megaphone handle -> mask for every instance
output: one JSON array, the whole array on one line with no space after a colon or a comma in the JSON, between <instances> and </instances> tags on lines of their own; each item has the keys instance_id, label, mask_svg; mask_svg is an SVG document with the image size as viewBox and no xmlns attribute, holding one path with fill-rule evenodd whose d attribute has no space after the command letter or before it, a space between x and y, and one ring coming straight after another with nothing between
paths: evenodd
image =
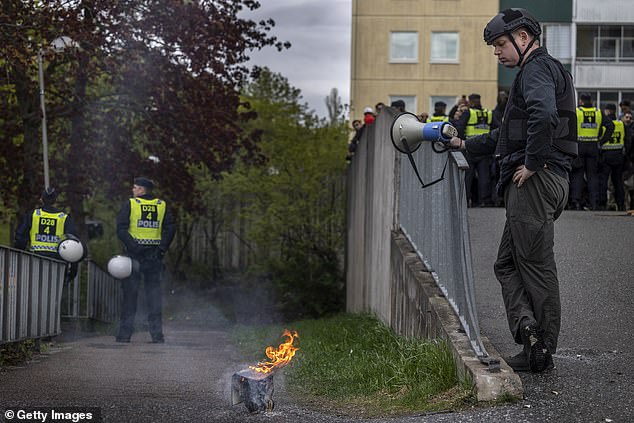
<instances>
[{"instance_id":1,"label":"megaphone handle","mask_svg":"<svg viewBox=\"0 0 634 423\"><path fill-rule=\"evenodd\" d=\"M411 165L418 179L422 186L423 187L427 186L426 185L422 180L412 155L408 144L406 140L404 139L403 138L403 143L406 149L406 153L410 162Z\"/></svg>"}]
</instances>

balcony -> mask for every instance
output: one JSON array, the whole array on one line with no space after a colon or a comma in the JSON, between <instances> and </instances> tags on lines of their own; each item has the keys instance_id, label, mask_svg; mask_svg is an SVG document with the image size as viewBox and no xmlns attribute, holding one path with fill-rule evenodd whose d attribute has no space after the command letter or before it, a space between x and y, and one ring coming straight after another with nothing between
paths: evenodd
<instances>
[{"instance_id":1,"label":"balcony","mask_svg":"<svg viewBox=\"0 0 634 423\"><path fill-rule=\"evenodd\" d=\"M634 88L634 61L620 62L596 62L591 60L577 60L574 67L574 82L576 87L589 87L607 89L625 89Z\"/></svg>"}]
</instances>

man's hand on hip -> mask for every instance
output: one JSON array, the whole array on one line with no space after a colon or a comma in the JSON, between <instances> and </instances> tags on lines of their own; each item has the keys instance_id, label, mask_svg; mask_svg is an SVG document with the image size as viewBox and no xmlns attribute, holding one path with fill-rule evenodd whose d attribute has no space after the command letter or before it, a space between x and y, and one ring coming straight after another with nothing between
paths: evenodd
<instances>
[{"instance_id":1,"label":"man's hand on hip","mask_svg":"<svg viewBox=\"0 0 634 423\"><path fill-rule=\"evenodd\" d=\"M521 187L535 172L528 169L523 165L521 165L517 167L513 176L513 183L516 183L518 187Z\"/></svg>"}]
</instances>

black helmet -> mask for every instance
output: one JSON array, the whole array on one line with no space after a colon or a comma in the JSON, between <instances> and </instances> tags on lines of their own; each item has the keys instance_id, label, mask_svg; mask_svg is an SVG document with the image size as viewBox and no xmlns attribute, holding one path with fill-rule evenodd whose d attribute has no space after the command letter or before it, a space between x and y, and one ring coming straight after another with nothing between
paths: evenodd
<instances>
[{"instance_id":1,"label":"black helmet","mask_svg":"<svg viewBox=\"0 0 634 423\"><path fill-rule=\"evenodd\" d=\"M43 203L47 205L52 205L55 203L58 194L54 187L46 187L44 191L42 192L41 197L40 197Z\"/></svg>"},{"instance_id":2,"label":"black helmet","mask_svg":"<svg viewBox=\"0 0 634 423\"><path fill-rule=\"evenodd\" d=\"M538 38L541 34L541 29L540 25L530 12L522 8L510 8L502 11L490 20L486 26L483 33L484 41L490 46L495 39L505 34L510 34L521 27L525 27L530 32Z\"/></svg>"}]
</instances>

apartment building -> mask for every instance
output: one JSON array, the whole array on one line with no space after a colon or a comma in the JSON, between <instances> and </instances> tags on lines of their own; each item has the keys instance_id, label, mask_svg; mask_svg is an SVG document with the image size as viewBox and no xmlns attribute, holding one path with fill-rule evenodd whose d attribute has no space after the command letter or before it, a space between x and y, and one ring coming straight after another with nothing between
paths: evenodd
<instances>
[{"instance_id":1,"label":"apartment building","mask_svg":"<svg viewBox=\"0 0 634 423\"><path fill-rule=\"evenodd\" d=\"M608 103L618 103L625 99L634 101L634 4L626 0L604 0L600 2L588 0L560 0L556 2L540 0L500 0L500 9L511 7L523 7L531 10L542 25L543 34L542 39L550 54L558 58L572 73L577 92L589 92L596 104L602 108ZM515 72L499 68L499 83L501 88L509 87Z\"/></svg>"},{"instance_id":2,"label":"apartment building","mask_svg":"<svg viewBox=\"0 0 634 423\"><path fill-rule=\"evenodd\" d=\"M407 110L414 113L433 112L433 104L440 99L452 107L458 96L480 93L484 106L494 108L498 89L497 65L490 48L482 40L484 27L490 18L498 12L499 0L352 0L351 119L362 118L363 109L368 106L373 107L378 101L388 104L397 99L405 100Z\"/></svg>"},{"instance_id":3,"label":"apartment building","mask_svg":"<svg viewBox=\"0 0 634 423\"><path fill-rule=\"evenodd\" d=\"M571 34L572 70L576 87L578 92L590 92L596 102L602 107L609 103L618 103L625 99L634 102L634 3L627 0L603 0L599 2L587 0L574 0L573 5L573 19L570 30Z\"/></svg>"},{"instance_id":4,"label":"apartment building","mask_svg":"<svg viewBox=\"0 0 634 423\"><path fill-rule=\"evenodd\" d=\"M628 0L604 0L600 2L587 0L352 0L351 114L352 119L361 117L364 107L373 106L380 101L387 104L396 99L404 100L408 111L416 113L433 111L433 104L439 100L445 101L450 109L458 96L476 92L482 95L483 106L494 108L498 90L508 89L517 71L498 65L490 49L482 40L482 31L488 20L500 10L511 7L522 7L531 11L543 26L542 44L571 71L578 92L589 92L600 107L608 103L618 103L625 99L634 101L634 5Z\"/></svg>"}]
</instances>

